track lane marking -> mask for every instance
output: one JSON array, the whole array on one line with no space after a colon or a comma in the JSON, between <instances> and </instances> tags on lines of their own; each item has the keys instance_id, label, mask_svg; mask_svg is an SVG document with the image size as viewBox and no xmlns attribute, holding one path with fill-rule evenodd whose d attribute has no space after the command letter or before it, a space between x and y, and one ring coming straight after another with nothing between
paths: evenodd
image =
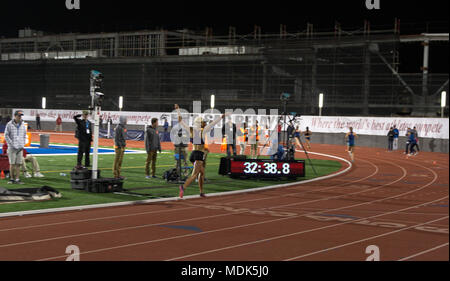
<instances>
[{"instance_id":1,"label":"track lane marking","mask_svg":"<svg viewBox=\"0 0 450 281\"><path fill-rule=\"evenodd\" d=\"M123 228L108 230L106 231L94 232L78 234L62 236L51 238L36 240L29 241L25 242L15 243L0 245L0 249L1 248L24 245L37 243L48 242L48 241L64 239L85 236L103 234L111 232L123 231L135 229L139 228L155 226L152 224L146 226L138 226ZM302 204L313 203L319 201L329 200L327 197L322 199L315 200L304 202ZM184 204L190 208L202 208L202 205ZM224 214L229 216L247 213L248 211L242 212L228 213ZM208 216L208 218L223 217L222 213L221 215L212 216ZM195 219L188 219L186 220L176 221L179 222L191 221ZM163 222L159 224L170 224L175 222ZM196 218L199 219L201 218Z\"/></svg>"},{"instance_id":2,"label":"track lane marking","mask_svg":"<svg viewBox=\"0 0 450 281\"><path fill-rule=\"evenodd\" d=\"M100 249L84 252L84 254L87 254L100 252L119 249L129 247L142 245L159 242L176 239L189 237L206 234L214 233L222 231L237 229L245 227L259 225L267 223L283 221L294 218L303 217L309 215L313 215L322 212L314 212L316 213L302 214L304 215L295 216L287 218L278 219L255 223L242 225L209 231L206 231L202 233L192 234L179 236L171 237L155 240L146 241L137 243L129 244L107 248ZM388 200L386 199L380 199L373 202L367 202L351 206L341 207L343 208L331 209L327 211L332 211L345 209L357 206L366 205L381 201ZM52 260L67 257L65 256L60 256L58 257L54 257L41 260L39 261ZM404 178L408 172L407 171L401 167L405 173ZM395 181L397 182L403 178ZM240 214L239 212L234 214ZM397 196L402 196L402 194Z\"/></svg>"},{"instance_id":3,"label":"track lane marking","mask_svg":"<svg viewBox=\"0 0 450 281\"><path fill-rule=\"evenodd\" d=\"M168 260L171 261L188 258L205 254L241 247L274 240L298 235L339 226L345 225L359 221L380 217L408 210L417 208L421 206L432 204L432 203L441 201L449 198L447 196L437 200L436 200L397 211L385 213L380 215L369 217L363 218L359 220L342 223L336 224L329 226L298 232L286 235L272 237L270 238L259 240L254 241L227 247L189 255ZM356 206L367 205L388 200L399 197L419 191L424 189L433 184L438 178L437 173L425 167L428 171L429 170L434 174L434 180L428 184L422 187L415 190L391 197L368 202L361 204L346 207L337 209L336 210L348 209ZM420 166L419 164L415 166ZM307 216L305 215L301 215L302 216ZM313 214L306 214L311 215Z\"/></svg>"},{"instance_id":4,"label":"track lane marking","mask_svg":"<svg viewBox=\"0 0 450 281\"><path fill-rule=\"evenodd\" d=\"M406 261L417 257L434 251L438 250L442 248L450 246L449 245L449 243L446 243L441 245L425 251L418 253L408 257L403 258L397 261Z\"/></svg>"}]
</instances>

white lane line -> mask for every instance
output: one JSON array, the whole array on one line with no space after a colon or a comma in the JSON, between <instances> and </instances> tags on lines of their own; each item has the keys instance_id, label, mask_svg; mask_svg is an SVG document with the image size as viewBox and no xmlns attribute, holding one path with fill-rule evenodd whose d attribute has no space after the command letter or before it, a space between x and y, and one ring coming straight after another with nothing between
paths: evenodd
<instances>
[{"instance_id":1,"label":"white lane line","mask_svg":"<svg viewBox=\"0 0 450 281\"><path fill-rule=\"evenodd\" d=\"M7 217L21 216L41 214L57 213L61 212L74 211L80 211L94 209L117 207L127 206L131 206L137 204L148 204L152 203L165 202L180 201L180 198L176 197L172 198L152 199L151 200L137 201L103 204L84 206L79 206L63 208L17 212L0 214L0 218ZM240 190L237 191L209 194L209 198L226 196L240 194L253 193L262 191L271 190L295 186L304 185L312 182L321 181L327 179L334 178L346 173L352 169L352 163L342 158L336 157L338 156L329 155L330 158L338 159L346 163L350 166L346 169L337 173L330 175L305 181L259 188ZM187 196L182 199L184 201L192 199L197 199L199 196ZM319 154L322 155L326 154Z\"/></svg>"},{"instance_id":2,"label":"white lane line","mask_svg":"<svg viewBox=\"0 0 450 281\"><path fill-rule=\"evenodd\" d=\"M201 255L212 253L244 246L247 246L264 242L295 236L302 234L335 227L349 224L364 220L376 218L409 210L422 206L434 203L448 198L448 195L446 197L423 204L421 204L401 210L390 212L384 213L380 215L373 216L351 221L343 223L336 224L324 227L298 232L286 235L277 236L266 239L258 240L241 244L239 244L219 249L212 250L180 257L175 258L170 260L171 261L188 258ZM426 185L420 188L395 196L387 198L372 201L361 204L345 207L333 210L327 210L330 211L341 210L364 205L369 205L378 202L380 202L403 196L409 194L422 190L430 186L438 179L438 175L433 171L427 168L422 166L422 167L431 171L435 176L433 181ZM305 214L298 217L312 215L316 213L310 214ZM295 216L290 218L297 218Z\"/></svg>"},{"instance_id":3,"label":"white lane line","mask_svg":"<svg viewBox=\"0 0 450 281\"><path fill-rule=\"evenodd\" d=\"M449 245L449 243L444 243L446 244L441 245L425 251L415 254L411 256L400 259L399 261L406 261L431 252L438 250L442 248L450 246Z\"/></svg>"},{"instance_id":4,"label":"white lane line","mask_svg":"<svg viewBox=\"0 0 450 281\"><path fill-rule=\"evenodd\" d=\"M179 211L193 209L196 207L188 207L186 208L181 208L168 210L154 211L145 212L128 214L124 215L109 216L105 217L94 218L78 220L67 221L52 223L36 225L26 226L22 227L18 227L6 229L0 229L0 233L3 232L21 230L31 229L43 227L58 226L63 225L80 223L96 221L112 219L123 218L153 214L157 214L162 213Z\"/></svg>"},{"instance_id":5,"label":"white lane line","mask_svg":"<svg viewBox=\"0 0 450 281\"><path fill-rule=\"evenodd\" d=\"M143 226L137 226L110 230L106 231L86 233L70 235L66 236L56 237L38 240L16 243L0 245L0 248L29 244L45 242L62 239L78 237L82 236L97 235L101 233L103 234L111 232L130 230L139 228L148 227L154 226L154 224ZM249 212L246 210L244 211L232 213L228 213L224 215L208 216L208 218L212 218L226 216L230 216ZM299 203L301 204L298 205L311 203L321 201L328 200L334 197L330 197L326 198ZM188 206L191 208L199 208L205 206L199 205L195 205L189 204ZM187 220L176 221L178 222L191 221L194 219L189 219ZM169 224L174 222L163 222L159 224ZM265 208L261 210L267 209L271 209L269 208ZM347 196L352 194L348 194ZM200 218L196 218L199 220Z\"/></svg>"},{"instance_id":6,"label":"white lane line","mask_svg":"<svg viewBox=\"0 0 450 281\"><path fill-rule=\"evenodd\" d=\"M364 178L355 181L351 181L344 183L339 184L337 185L333 185L329 187L321 189L298 192L281 195L274 196L270 196L262 198L246 200L230 202L231 203L226 203L223 205L230 205L235 204L252 202L268 200L273 200L274 198L289 197L293 196L294 195L302 195L316 192L325 191L336 188L337 187L344 187L347 185L352 185L359 182L366 180L374 176L379 173L379 167L366 160L361 160L365 162L366 162L375 167L375 172L372 174Z\"/></svg>"},{"instance_id":7,"label":"white lane line","mask_svg":"<svg viewBox=\"0 0 450 281\"><path fill-rule=\"evenodd\" d=\"M25 245L37 243L47 242L49 241L65 239L85 236L102 234L122 231L127 230L132 230L145 228L154 226L171 224L190 221L215 218L220 217L228 216L231 214L226 214L216 215L210 216L200 217L189 219L181 220L166 222L155 223L146 225L142 225L117 229L101 231L79 234L69 235L57 237L38 240L30 241L15 243L0 245L0 248L4 248L9 247Z\"/></svg>"},{"instance_id":8,"label":"white lane line","mask_svg":"<svg viewBox=\"0 0 450 281\"><path fill-rule=\"evenodd\" d=\"M407 170L402 167L396 164L390 163L392 162L384 161L380 160L380 161L392 164L400 168L403 172L403 176L397 180L393 181L393 182L377 186L377 187L357 192L341 195L330 197L326 200L345 198L351 196L362 194L373 191L379 190L387 186L390 186L401 181L402 180L408 175ZM296 206L300 204L298 203L291 203L293 204L289 204L277 206L269 209L274 209L287 207ZM322 201L322 199L318 199L318 201ZM384 199L382 200L386 200L388 199Z\"/></svg>"},{"instance_id":9,"label":"white lane line","mask_svg":"<svg viewBox=\"0 0 450 281\"><path fill-rule=\"evenodd\" d=\"M256 244L275 240L290 237L299 235L316 231L327 229L352 223L357 222L357 221L352 221L350 222L341 223L323 227L317 228L303 231L289 234L280 236L273 237L265 239L253 241L227 247L201 252L180 257L173 258L166 261L174 261L193 257L217 252L236 248L240 247L253 245ZM358 221L365 220L382 216L395 213L397 212L391 212L389 213L385 213L377 216L369 217L359 220ZM416 208L416 206L404 209L399 211L409 210L407 209ZM431 201L434 202L436 201ZM417 205L420 206L422 205Z\"/></svg>"},{"instance_id":10,"label":"white lane line","mask_svg":"<svg viewBox=\"0 0 450 281\"><path fill-rule=\"evenodd\" d=\"M179 236L171 237L155 240L146 241L137 243L129 244L107 248L100 249L84 252L84 254L94 253L118 249L135 246L142 245L159 242L181 238L191 237L201 235L219 232L229 230L238 229L250 226L260 225L272 222L277 222L284 221L290 219L302 217L317 214L323 212L312 212L314 213L305 214L291 217L287 218L278 219L255 223L249 224L240 225L232 227L230 227L199 233ZM339 210L346 209L358 206L367 205L377 202L386 200L388 199L380 199L378 200L355 205L334 209L330 209L327 211L334 211ZM48 260L52 260L62 258L67 256L61 256L55 257L45 259L40 261ZM403 171L407 174L406 170ZM239 214L238 212L234 214Z\"/></svg>"},{"instance_id":11,"label":"white lane line","mask_svg":"<svg viewBox=\"0 0 450 281\"><path fill-rule=\"evenodd\" d=\"M430 224L447 219L450 217L448 216L441 218L431 221L404 228L399 230L394 231L379 235L373 236L363 239L356 241L325 249L319 251L313 252L299 256L287 259L284 261L293 261L297 260L314 255L338 249L357 244L375 239L384 237L395 234L412 229Z\"/></svg>"}]
</instances>

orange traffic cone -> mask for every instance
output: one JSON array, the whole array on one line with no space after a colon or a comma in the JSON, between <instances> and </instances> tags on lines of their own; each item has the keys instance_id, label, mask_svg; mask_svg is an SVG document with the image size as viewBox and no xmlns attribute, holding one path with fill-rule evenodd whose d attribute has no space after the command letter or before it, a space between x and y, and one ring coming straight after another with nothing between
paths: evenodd
<instances>
[{"instance_id":1,"label":"orange traffic cone","mask_svg":"<svg viewBox=\"0 0 450 281\"><path fill-rule=\"evenodd\" d=\"M3 170L2 170L0 174L0 177L2 180L5 179L5 174Z\"/></svg>"}]
</instances>

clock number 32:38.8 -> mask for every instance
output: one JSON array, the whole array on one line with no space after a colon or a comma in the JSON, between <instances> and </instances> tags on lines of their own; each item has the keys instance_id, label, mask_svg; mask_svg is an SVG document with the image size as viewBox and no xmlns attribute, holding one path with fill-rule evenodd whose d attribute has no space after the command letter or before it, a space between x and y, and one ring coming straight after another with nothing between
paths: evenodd
<instances>
[{"instance_id":1,"label":"clock number 32:38.8","mask_svg":"<svg viewBox=\"0 0 450 281\"><path fill-rule=\"evenodd\" d=\"M259 167L258 163L254 162L250 163L250 162L244 164L245 168L244 173L249 174L257 174L259 173L258 169ZM265 163L264 166L264 171L262 171L266 174L275 174L273 175L279 174L278 167L277 163ZM283 166L282 173L287 176L291 172L289 163L284 163Z\"/></svg>"}]
</instances>

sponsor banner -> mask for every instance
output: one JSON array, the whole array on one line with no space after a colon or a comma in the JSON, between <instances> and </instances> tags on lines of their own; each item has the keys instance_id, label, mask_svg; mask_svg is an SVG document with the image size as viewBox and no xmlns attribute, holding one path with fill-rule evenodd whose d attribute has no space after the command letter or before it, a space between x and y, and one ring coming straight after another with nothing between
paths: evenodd
<instances>
[{"instance_id":1,"label":"sponsor banner","mask_svg":"<svg viewBox=\"0 0 450 281\"><path fill-rule=\"evenodd\" d=\"M350 127L354 128L355 133L363 135L386 136L392 126L396 125L400 132L400 136L405 136L407 132L408 128L412 128L416 127L420 138L449 139L449 119L431 118L393 118L357 117L328 117L306 116L301 116L300 129L305 130L308 126L312 132L321 133L347 133Z\"/></svg>"},{"instance_id":2,"label":"sponsor banner","mask_svg":"<svg viewBox=\"0 0 450 281\"><path fill-rule=\"evenodd\" d=\"M170 113L161 113L139 112L126 112L106 111L102 111L101 117L103 120L104 125L110 117L114 125L119 123L120 116L126 116L128 119L128 125L141 125L143 126L151 124L151 120L154 118L161 120L166 118L170 121ZM36 115L39 114L42 122L55 122L59 115L64 123L70 122L74 122L73 117L77 115L82 114L82 110L47 110L27 109L23 109L24 115L23 119L26 121L36 121ZM19 109L14 109L13 112L17 110ZM160 124L161 126L164 124Z\"/></svg>"},{"instance_id":3,"label":"sponsor banner","mask_svg":"<svg viewBox=\"0 0 450 281\"><path fill-rule=\"evenodd\" d=\"M139 125L143 126L150 125L153 118L158 118L160 127L164 125L162 120L167 119L170 125L178 124L178 116L176 112L167 112L163 113L157 112L129 112L107 111L102 111L101 117L105 125L110 117L113 123L118 125L120 116L126 116L128 120L128 125ZM42 122L55 122L59 115L64 123L74 122L73 118L74 116L82 113L82 110L54 110L32 109L21 109L24 113L23 119L26 121L36 121L36 115L39 114ZM185 122L192 126L195 118L199 116L204 117L207 122L220 118L221 114L203 113L194 113L186 114L182 112L184 120L189 117L189 122ZM274 116L262 115L236 114L238 115L233 115L234 117L239 116L245 117L249 120L258 120L261 122L265 120L270 121L274 126L278 119L278 115ZM222 127L222 123L220 123L215 127ZM20 109L13 109L12 112L14 112Z\"/></svg>"},{"instance_id":4,"label":"sponsor banner","mask_svg":"<svg viewBox=\"0 0 450 281\"><path fill-rule=\"evenodd\" d=\"M408 128L416 127L420 138L449 139L449 119L433 118L396 118L392 117L388 118L368 117L331 117L303 116L297 120L297 125L304 131L308 126L313 133L347 133L352 126L357 134L363 135L386 136L391 126L396 125L400 132L400 136L405 136ZM127 116L129 125L140 125L145 126L150 124L153 118L160 120L159 125L163 126L163 119L167 119L172 126L178 122L176 113L138 112L128 112L104 111L101 116L105 125L110 117L114 124L118 124L120 116ZM36 116L39 112L42 122L56 121L59 114L64 122L73 122L73 116L81 114L82 110L48 110L24 109L24 121L35 121ZM254 115L239 114L238 116L243 116L247 117L247 121L257 119L261 122L266 120L270 122L272 128L280 116ZM184 115L184 118L189 117L191 127L195 117L200 115L210 122L221 115L204 113L206 114L192 114ZM216 127L221 127L223 123L219 123Z\"/></svg>"}]
</instances>

